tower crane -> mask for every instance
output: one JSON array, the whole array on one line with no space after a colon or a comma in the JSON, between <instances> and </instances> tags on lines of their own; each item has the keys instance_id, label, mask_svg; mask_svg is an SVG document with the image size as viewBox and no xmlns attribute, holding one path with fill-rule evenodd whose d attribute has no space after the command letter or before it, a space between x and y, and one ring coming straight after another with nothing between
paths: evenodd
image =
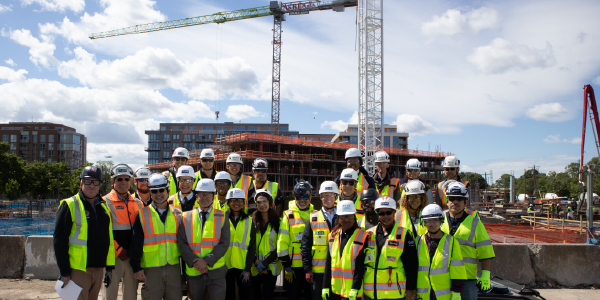
<instances>
[{"instance_id":1,"label":"tower crane","mask_svg":"<svg viewBox=\"0 0 600 300\"><path fill-rule=\"evenodd\" d=\"M383 0L310 0L285 3L270 0L270 5L253 8L214 13L214 14L176 20L137 25L119 29L89 34L91 40L126 35L144 33L214 23L219 24L233 21L270 16L274 17L273 38L272 85L271 134L279 135L280 107L281 44L282 22L286 20L286 14L293 15L309 14L311 11L330 10L337 12L344 12L346 7L357 7L358 11L359 87L359 98L358 111L359 121L358 144L364 158L364 167L372 176L375 172L374 153L383 149L383 10Z\"/></svg>"}]
</instances>

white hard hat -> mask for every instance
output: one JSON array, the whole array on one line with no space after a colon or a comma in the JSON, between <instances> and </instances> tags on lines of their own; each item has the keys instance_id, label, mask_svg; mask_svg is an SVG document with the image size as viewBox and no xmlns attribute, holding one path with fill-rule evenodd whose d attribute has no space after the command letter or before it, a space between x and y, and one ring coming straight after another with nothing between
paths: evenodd
<instances>
[{"instance_id":1,"label":"white hard hat","mask_svg":"<svg viewBox=\"0 0 600 300\"><path fill-rule=\"evenodd\" d=\"M422 194L425 193L425 185L419 180L411 180L405 184L404 190L406 195Z\"/></svg>"},{"instance_id":2,"label":"white hard hat","mask_svg":"<svg viewBox=\"0 0 600 300\"><path fill-rule=\"evenodd\" d=\"M348 168L343 170L340 176L340 181L343 180L353 180L358 181L358 174L355 170L351 168Z\"/></svg>"},{"instance_id":3,"label":"white hard hat","mask_svg":"<svg viewBox=\"0 0 600 300\"><path fill-rule=\"evenodd\" d=\"M337 208L336 214L339 216L340 215L347 215L356 214L356 210L354 202L350 200L343 200L338 203Z\"/></svg>"},{"instance_id":4,"label":"white hard hat","mask_svg":"<svg viewBox=\"0 0 600 300\"><path fill-rule=\"evenodd\" d=\"M384 151L379 151L375 153L375 162L385 162L389 163L390 159L389 155Z\"/></svg>"},{"instance_id":5,"label":"white hard hat","mask_svg":"<svg viewBox=\"0 0 600 300\"><path fill-rule=\"evenodd\" d=\"M241 155L236 153L231 153L227 158L226 163L236 163L243 164L243 161Z\"/></svg>"},{"instance_id":6,"label":"white hard hat","mask_svg":"<svg viewBox=\"0 0 600 300\"><path fill-rule=\"evenodd\" d=\"M111 173L111 178L114 178L121 175L124 175L132 177L134 176L133 171L128 165L124 164L118 164L112 168Z\"/></svg>"},{"instance_id":7,"label":"white hard hat","mask_svg":"<svg viewBox=\"0 0 600 300\"><path fill-rule=\"evenodd\" d=\"M194 177L194 170L191 166L185 165L183 166L182 166L178 169L176 174L176 178L179 178L183 176Z\"/></svg>"},{"instance_id":8,"label":"white hard hat","mask_svg":"<svg viewBox=\"0 0 600 300\"><path fill-rule=\"evenodd\" d=\"M156 174L152 174L150 178L148 183L148 187L150 190L154 190L164 188L168 188L169 184L167 178L163 175L159 173L154 173Z\"/></svg>"},{"instance_id":9,"label":"white hard hat","mask_svg":"<svg viewBox=\"0 0 600 300\"><path fill-rule=\"evenodd\" d=\"M254 160L252 166L252 170L258 170L262 169L267 170L268 168L268 163L266 159L262 158L258 158Z\"/></svg>"},{"instance_id":10,"label":"white hard hat","mask_svg":"<svg viewBox=\"0 0 600 300\"><path fill-rule=\"evenodd\" d=\"M220 171L222 172L218 172L215 176L214 181L221 180L227 180L231 182L231 177L229 173L225 171Z\"/></svg>"},{"instance_id":11,"label":"white hard hat","mask_svg":"<svg viewBox=\"0 0 600 300\"><path fill-rule=\"evenodd\" d=\"M215 184L213 180L205 178L206 179L202 179L197 183L195 191L202 192L216 192Z\"/></svg>"},{"instance_id":12,"label":"white hard hat","mask_svg":"<svg viewBox=\"0 0 600 300\"><path fill-rule=\"evenodd\" d=\"M420 169L421 167L421 163L418 159L414 158L413 159L409 159L406 164L406 166L405 166L407 170L412 169Z\"/></svg>"},{"instance_id":13,"label":"white hard hat","mask_svg":"<svg viewBox=\"0 0 600 300\"><path fill-rule=\"evenodd\" d=\"M231 188L227 193L226 200L233 199L245 199L245 194L243 190L238 188Z\"/></svg>"},{"instance_id":14,"label":"white hard hat","mask_svg":"<svg viewBox=\"0 0 600 300\"><path fill-rule=\"evenodd\" d=\"M456 181L450 183L446 186L445 193L447 197L463 197L468 198L469 196L468 191L466 187L463 183Z\"/></svg>"},{"instance_id":15,"label":"white hard hat","mask_svg":"<svg viewBox=\"0 0 600 300\"><path fill-rule=\"evenodd\" d=\"M454 156L447 156L442 162L442 167L456 167L458 168L460 164L460 160L459 160Z\"/></svg>"},{"instance_id":16,"label":"white hard hat","mask_svg":"<svg viewBox=\"0 0 600 300\"><path fill-rule=\"evenodd\" d=\"M172 157L184 157L187 159L191 158L190 157L189 152L186 148L180 147L179 147L174 150Z\"/></svg>"},{"instance_id":17,"label":"white hard hat","mask_svg":"<svg viewBox=\"0 0 600 300\"><path fill-rule=\"evenodd\" d=\"M347 159L353 157L357 157L362 158L362 155L359 149L355 148L351 148L347 150L345 154L345 159Z\"/></svg>"},{"instance_id":18,"label":"white hard hat","mask_svg":"<svg viewBox=\"0 0 600 300\"><path fill-rule=\"evenodd\" d=\"M215 158L214 152L213 150L209 148L206 148L201 151L201 152L200 158L204 158L207 157L211 158Z\"/></svg>"},{"instance_id":19,"label":"white hard hat","mask_svg":"<svg viewBox=\"0 0 600 300\"><path fill-rule=\"evenodd\" d=\"M256 199L261 195L263 195L267 197L270 205L272 204L273 200L273 198L271 192L267 189L258 189L254 195L254 200L256 203Z\"/></svg>"},{"instance_id":20,"label":"white hard hat","mask_svg":"<svg viewBox=\"0 0 600 300\"><path fill-rule=\"evenodd\" d=\"M136 179L140 179L144 178L148 179L151 177L152 173L150 169L146 167L140 167L136 169L135 173L135 177Z\"/></svg>"},{"instance_id":21,"label":"white hard hat","mask_svg":"<svg viewBox=\"0 0 600 300\"><path fill-rule=\"evenodd\" d=\"M319 194L330 192L332 193L339 194L339 189L337 185L334 181L325 181L321 183L319 191Z\"/></svg>"},{"instance_id":22,"label":"white hard hat","mask_svg":"<svg viewBox=\"0 0 600 300\"><path fill-rule=\"evenodd\" d=\"M438 219L443 222L443 214L442 209L439 205L435 204L429 204L423 209L421 217L422 220L433 219Z\"/></svg>"},{"instance_id":23,"label":"white hard hat","mask_svg":"<svg viewBox=\"0 0 600 300\"><path fill-rule=\"evenodd\" d=\"M374 210L376 211L381 208L388 208L394 210L396 210L396 201L392 198L388 196L382 196L376 200Z\"/></svg>"}]
</instances>

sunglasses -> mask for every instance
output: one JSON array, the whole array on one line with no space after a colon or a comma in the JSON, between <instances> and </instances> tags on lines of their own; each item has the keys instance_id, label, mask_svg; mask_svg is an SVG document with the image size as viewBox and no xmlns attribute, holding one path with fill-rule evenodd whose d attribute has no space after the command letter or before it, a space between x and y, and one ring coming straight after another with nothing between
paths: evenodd
<instances>
[{"instance_id":1,"label":"sunglasses","mask_svg":"<svg viewBox=\"0 0 600 300\"><path fill-rule=\"evenodd\" d=\"M267 173L267 170L261 169L257 170L253 170L254 172L259 173Z\"/></svg>"},{"instance_id":2,"label":"sunglasses","mask_svg":"<svg viewBox=\"0 0 600 300\"><path fill-rule=\"evenodd\" d=\"M200 161L205 162L214 162L214 159L203 159Z\"/></svg>"},{"instance_id":3,"label":"sunglasses","mask_svg":"<svg viewBox=\"0 0 600 300\"><path fill-rule=\"evenodd\" d=\"M245 200L246 199L230 199L227 201L231 201L233 203L237 203L235 202L242 204L244 204Z\"/></svg>"},{"instance_id":4,"label":"sunglasses","mask_svg":"<svg viewBox=\"0 0 600 300\"><path fill-rule=\"evenodd\" d=\"M364 204L374 204L375 202L375 200L371 200L367 199L366 200L362 200L360 201Z\"/></svg>"},{"instance_id":5,"label":"sunglasses","mask_svg":"<svg viewBox=\"0 0 600 300\"><path fill-rule=\"evenodd\" d=\"M390 211L380 212L376 213L380 216L388 216L393 214L395 212L391 210Z\"/></svg>"},{"instance_id":6,"label":"sunglasses","mask_svg":"<svg viewBox=\"0 0 600 300\"><path fill-rule=\"evenodd\" d=\"M84 185L89 185L94 184L92 185L97 186L101 185L101 182L98 180L94 180L84 179L83 182Z\"/></svg>"},{"instance_id":7,"label":"sunglasses","mask_svg":"<svg viewBox=\"0 0 600 300\"><path fill-rule=\"evenodd\" d=\"M454 171L457 169L455 168L444 168L445 171Z\"/></svg>"},{"instance_id":8,"label":"sunglasses","mask_svg":"<svg viewBox=\"0 0 600 300\"><path fill-rule=\"evenodd\" d=\"M341 219L350 219L354 217L354 215L352 214L348 215L338 215L338 218Z\"/></svg>"},{"instance_id":9,"label":"sunglasses","mask_svg":"<svg viewBox=\"0 0 600 300\"><path fill-rule=\"evenodd\" d=\"M136 179L138 182L147 182L150 180L147 178L140 178Z\"/></svg>"},{"instance_id":10,"label":"sunglasses","mask_svg":"<svg viewBox=\"0 0 600 300\"><path fill-rule=\"evenodd\" d=\"M130 178L128 177L124 178L117 178L116 181L119 182L124 181L129 182L130 180Z\"/></svg>"},{"instance_id":11,"label":"sunglasses","mask_svg":"<svg viewBox=\"0 0 600 300\"><path fill-rule=\"evenodd\" d=\"M447 201L449 202L460 201L468 200L466 198L462 197L447 197Z\"/></svg>"},{"instance_id":12,"label":"sunglasses","mask_svg":"<svg viewBox=\"0 0 600 300\"><path fill-rule=\"evenodd\" d=\"M191 183L195 180L193 179L187 178L189 179L180 179L179 182L186 183Z\"/></svg>"},{"instance_id":13,"label":"sunglasses","mask_svg":"<svg viewBox=\"0 0 600 300\"><path fill-rule=\"evenodd\" d=\"M164 188L160 188L162 189L159 189L155 190L157 189L151 190L152 195L153 194L161 193L165 192L166 189Z\"/></svg>"},{"instance_id":14,"label":"sunglasses","mask_svg":"<svg viewBox=\"0 0 600 300\"><path fill-rule=\"evenodd\" d=\"M309 200L310 197L306 196L308 197L302 197L296 199L300 201L305 201Z\"/></svg>"},{"instance_id":15,"label":"sunglasses","mask_svg":"<svg viewBox=\"0 0 600 300\"><path fill-rule=\"evenodd\" d=\"M348 181L344 180L340 182L342 183L340 184L345 185L350 185L352 186L356 183L353 181Z\"/></svg>"}]
</instances>

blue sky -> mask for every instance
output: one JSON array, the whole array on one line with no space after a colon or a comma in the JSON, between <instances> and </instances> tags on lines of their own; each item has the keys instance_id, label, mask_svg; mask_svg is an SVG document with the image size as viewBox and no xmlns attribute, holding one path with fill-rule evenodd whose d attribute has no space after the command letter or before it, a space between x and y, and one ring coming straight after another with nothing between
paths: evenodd
<instances>
[{"instance_id":1,"label":"blue sky","mask_svg":"<svg viewBox=\"0 0 600 300\"><path fill-rule=\"evenodd\" d=\"M239 21L218 25L212 24L138 35L116 37L90 41L87 34L141 24L211 14L215 12L268 5L268 1L256 1L42 0L0 0L0 100L5 111L0 117L0 122L32 120L65 123L88 135L88 160L95 161L109 155L116 161L139 165L146 161L144 130L158 128L158 122L212 122L215 110L221 110L219 121L270 122L270 93L272 17ZM596 1L429 1L425 2L384 1L385 123L394 124L410 134L409 148L423 150L440 148L457 154L462 163L462 170L484 173L492 170L495 178L512 170L519 176L527 166L540 165L542 171L559 171L579 158L584 84L600 85L600 60L597 53L600 48L600 4ZM357 108L357 54L355 50L355 8L349 8L343 13L325 11L290 17L283 25L281 122L302 133L335 132L354 119ZM586 161L597 154L590 129L586 143Z\"/></svg>"}]
</instances>

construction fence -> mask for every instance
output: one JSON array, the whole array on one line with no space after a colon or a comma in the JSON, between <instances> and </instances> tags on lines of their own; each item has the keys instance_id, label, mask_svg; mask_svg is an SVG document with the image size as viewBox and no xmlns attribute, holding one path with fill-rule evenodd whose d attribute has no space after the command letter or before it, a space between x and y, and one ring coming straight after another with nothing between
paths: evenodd
<instances>
[{"instance_id":1,"label":"construction fence","mask_svg":"<svg viewBox=\"0 0 600 300\"><path fill-rule=\"evenodd\" d=\"M0 220L0 235L23 235L27 236L34 235L52 235L54 231L55 219L53 218L5 218Z\"/></svg>"}]
</instances>

